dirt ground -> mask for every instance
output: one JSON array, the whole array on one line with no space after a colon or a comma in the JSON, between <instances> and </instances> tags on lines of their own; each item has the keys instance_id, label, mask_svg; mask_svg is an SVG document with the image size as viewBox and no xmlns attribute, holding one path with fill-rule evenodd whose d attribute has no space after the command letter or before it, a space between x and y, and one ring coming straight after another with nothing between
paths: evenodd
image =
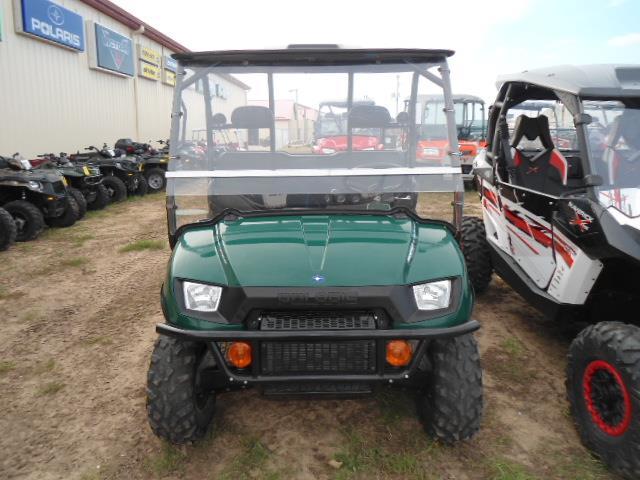
<instances>
[{"instance_id":1,"label":"dirt ground","mask_svg":"<svg viewBox=\"0 0 640 480\"><path fill-rule=\"evenodd\" d=\"M487 293L478 299L474 315L482 324L480 339L485 381L485 415L482 430L473 440L449 447L427 439L417 419L410 394L385 388L374 396L355 400L268 400L252 390L221 395L218 399L218 413L210 436L197 445L173 449L153 436L146 421L145 400L146 371L155 337L154 325L163 320L158 297L169 253L166 237L163 196L155 195L97 211L71 229L48 231L41 240L19 245L0 255L0 308L2 323L0 350L0 479L112 479L194 478L211 479L336 479L363 478L476 479L604 479L613 478L580 444L569 417L563 383L565 353L570 341L501 281L495 277ZM479 212L474 193L467 194L467 215Z\"/></svg>"}]
</instances>

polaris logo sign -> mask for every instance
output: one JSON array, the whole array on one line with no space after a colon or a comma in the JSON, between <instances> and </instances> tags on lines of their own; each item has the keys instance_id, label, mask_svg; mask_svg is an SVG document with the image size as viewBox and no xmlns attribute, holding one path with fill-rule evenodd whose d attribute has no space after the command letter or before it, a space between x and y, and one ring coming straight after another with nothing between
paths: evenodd
<instances>
[{"instance_id":1,"label":"polaris logo sign","mask_svg":"<svg viewBox=\"0 0 640 480\"><path fill-rule=\"evenodd\" d=\"M60 6L47 0L21 0L22 12L22 32L80 51L84 51L85 47L85 42L83 21L83 17L70 10Z\"/></svg>"},{"instance_id":2,"label":"polaris logo sign","mask_svg":"<svg viewBox=\"0 0 640 480\"><path fill-rule=\"evenodd\" d=\"M124 74L130 76L134 76L134 57L132 40L108 28L95 23L95 36L97 56L97 66L101 68Z\"/></svg>"}]
</instances>

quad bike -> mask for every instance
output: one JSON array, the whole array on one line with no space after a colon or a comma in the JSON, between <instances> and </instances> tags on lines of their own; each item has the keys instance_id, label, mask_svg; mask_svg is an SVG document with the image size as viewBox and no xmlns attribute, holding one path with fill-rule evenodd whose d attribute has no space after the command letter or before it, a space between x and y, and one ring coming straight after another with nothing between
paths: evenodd
<instances>
[{"instance_id":1,"label":"quad bike","mask_svg":"<svg viewBox=\"0 0 640 480\"><path fill-rule=\"evenodd\" d=\"M79 218L79 207L73 196L66 191L66 180L56 171L47 171L33 170L29 161L20 158L18 153L11 157L0 157L0 206L13 217L17 227L16 241L27 241L35 239L44 229L46 225L53 227L68 227L74 224Z\"/></svg>"},{"instance_id":2,"label":"quad bike","mask_svg":"<svg viewBox=\"0 0 640 480\"><path fill-rule=\"evenodd\" d=\"M0 207L0 251L6 250L15 242L17 234L17 227L15 222L11 214L4 209Z\"/></svg>"},{"instance_id":3,"label":"quad bike","mask_svg":"<svg viewBox=\"0 0 640 480\"><path fill-rule=\"evenodd\" d=\"M102 176L98 167L86 164L76 163L70 162L66 153L60 153L60 155L49 154L39 155L37 159L31 160L31 164L36 168L41 169L52 169L56 170L64 177L68 184L67 191L74 197L80 208L80 218L83 218L87 210L99 210L105 208L109 202L109 196L107 190L102 184Z\"/></svg>"},{"instance_id":4,"label":"quad bike","mask_svg":"<svg viewBox=\"0 0 640 480\"><path fill-rule=\"evenodd\" d=\"M590 324L571 343L568 359L566 385L571 411L583 443L614 470L629 478L640 478L640 332L638 317L640 294L636 274L640 274L640 80L640 69L636 66L597 65L534 70L499 78L499 93L490 113L487 148L474 159L474 173L478 176L483 218L464 218L461 242L471 280L477 294L486 289L494 271L543 313L563 325L576 322Z\"/></svg>"},{"instance_id":5,"label":"quad bike","mask_svg":"<svg viewBox=\"0 0 640 480\"><path fill-rule=\"evenodd\" d=\"M201 439L210 426L218 396L231 389L256 387L269 396L362 396L386 385L413 389L426 432L448 443L466 439L478 432L483 409L482 376L477 343L472 333L480 327L471 317L474 297L456 236L461 223L463 186L458 155L452 155L440 166L416 166L416 120L398 124L383 105L347 104L346 150L329 154L307 152L297 155L276 148L275 135L269 135L269 145L258 152L209 148L200 153L188 149L193 134L188 125L208 125L206 145L213 145L214 129L227 128L249 135L254 130L275 131L274 110L263 106L239 106L231 112L230 122L212 120L228 107L208 92L214 78L233 75L257 91L269 91L269 106L281 101L275 94L294 81L300 82L300 92L313 91L323 84L327 97L343 97L384 77L394 83L399 76L414 111L418 87L441 91L448 107L452 150L457 151L447 58L454 52L443 50L346 50L324 46L264 51L240 51L176 54L180 79L176 85L171 140L172 159L167 174L167 213L170 245L174 248L160 296L166 323L155 326L159 335L150 362L147 387L147 414L153 433L175 444ZM450 192L453 208L451 222L421 217L413 207L394 202L404 193ZM408 141L404 146L367 150L353 149L353 129L399 129ZM203 84L203 96L190 95L195 82ZM345 80L333 82L319 80L328 76Z\"/></svg>"},{"instance_id":6,"label":"quad bike","mask_svg":"<svg viewBox=\"0 0 640 480\"><path fill-rule=\"evenodd\" d=\"M111 202L118 202L124 200L129 195L137 195L142 196L146 194L148 188L146 180L140 172L142 168L138 162L124 156L122 151L114 149L109 149L105 143L101 149L91 146L84 148L91 153L80 154L79 152L69 157L72 163L85 163L98 168L103 176L102 184L106 189Z\"/></svg>"},{"instance_id":7,"label":"quad bike","mask_svg":"<svg viewBox=\"0 0 640 480\"><path fill-rule=\"evenodd\" d=\"M153 193L154 192L162 191L166 185L165 175L169 159L168 150L164 149L160 151L152 148L150 144L135 142L128 138L118 140L115 144L115 148L124 151L129 155L134 155L138 156L142 170L141 170L147 182L149 190ZM160 139L159 143L164 142Z\"/></svg>"}]
</instances>

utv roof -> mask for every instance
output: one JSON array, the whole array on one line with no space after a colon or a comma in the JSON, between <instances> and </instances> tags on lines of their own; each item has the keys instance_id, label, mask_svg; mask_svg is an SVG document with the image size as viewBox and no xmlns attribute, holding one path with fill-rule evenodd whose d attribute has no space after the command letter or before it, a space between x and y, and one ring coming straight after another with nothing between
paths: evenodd
<instances>
[{"instance_id":1,"label":"utv roof","mask_svg":"<svg viewBox=\"0 0 640 480\"><path fill-rule=\"evenodd\" d=\"M499 89L504 83L527 83L554 90L563 91L583 97L623 97L640 96L640 65L622 64L603 64L599 65L585 65L579 66L563 65L525 71L517 73L499 76L496 84Z\"/></svg>"},{"instance_id":2,"label":"utv roof","mask_svg":"<svg viewBox=\"0 0 640 480\"><path fill-rule=\"evenodd\" d=\"M473 95L465 94L453 94L452 97L453 101L458 103L467 102L477 102L484 103L484 100L481 98ZM444 95L432 94L427 94L425 95L418 95L418 99L421 101L429 101L442 100Z\"/></svg>"},{"instance_id":3,"label":"utv roof","mask_svg":"<svg viewBox=\"0 0 640 480\"><path fill-rule=\"evenodd\" d=\"M222 66L244 65L248 63L254 65L334 65L338 64L407 63L436 62L443 61L455 53L451 50L413 49L346 49L329 46L322 48L315 46L296 45L295 48L264 50L236 50L180 53L173 54L172 57L185 65L209 65L214 64Z\"/></svg>"}]
</instances>

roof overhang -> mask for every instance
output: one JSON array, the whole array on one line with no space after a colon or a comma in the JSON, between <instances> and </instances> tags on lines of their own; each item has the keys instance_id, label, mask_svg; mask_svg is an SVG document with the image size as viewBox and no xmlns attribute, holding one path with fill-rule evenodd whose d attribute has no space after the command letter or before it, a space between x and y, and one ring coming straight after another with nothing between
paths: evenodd
<instances>
[{"instance_id":1,"label":"roof overhang","mask_svg":"<svg viewBox=\"0 0 640 480\"><path fill-rule=\"evenodd\" d=\"M279 64L293 66L366 64L423 63L435 63L444 61L455 53L449 50L405 49L351 49L329 48L325 49L311 48L292 48L288 49L264 50L237 50L179 53L172 56L184 65L210 65L215 64L219 66L264 65L275 66Z\"/></svg>"},{"instance_id":2,"label":"roof overhang","mask_svg":"<svg viewBox=\"0 0 640 480\"><path fill-rule=\"evenodd\" d=\"M585 98L607 98L640 97L640 65L586 65L582 66L563 65L499 76L496 84L499 90L505 83L515 83L530 84L546 89L565 92Z\"/></svg>"}]
</instances>

